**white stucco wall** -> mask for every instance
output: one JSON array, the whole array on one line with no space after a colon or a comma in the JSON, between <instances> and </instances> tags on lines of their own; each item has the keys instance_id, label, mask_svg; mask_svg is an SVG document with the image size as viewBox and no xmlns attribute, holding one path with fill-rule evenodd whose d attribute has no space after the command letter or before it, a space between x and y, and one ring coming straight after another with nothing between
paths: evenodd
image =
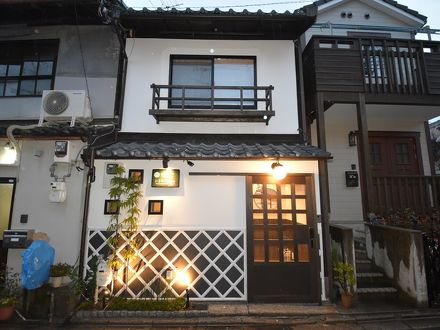
<instances>
[{"instance_id":1,"label":"white stucco wall","mask_svg":"<svg viewBox=\"0 0 440 330\"><path fill-rule=\"evenodd\" d=\"M345 180L345 171L350 171L352 164L356 165L356 170L359 171L358 152L357 147L348 147L348 132L357 130L356 106L348 104L336 104L325 112L326 134L327 151L331 153L333 157L328 163L331 212L331 219L333 223L354 225L363 223L361 191L360 187L346 187ZM426 136L424 129L424 120L431 118L434 113L438 113L438 108L432 107L400 106L367 105L367 123L369 131L420 132L421 155L423 166L422 170L425 175L430 175L430 167ZM316 130L316 121L312 126L312 144L317 145Z\"/></svg>"},{"instance_id":2,"label":"white stucco wall","mask_svg":"<svg viewBox=\"0 0 440 330\"><path fill-rule=\"evenodd\" d=\"M298 118L294 45L292 41L266 41L262 40L254 41L188 40L160 39L128 39L126 49L128 56L128 66L122 131L128 132L183 133L238 133L297 134L298 124ZM273 98L273 107L275 114L267 127L264 123L234 123L166 122L156 123L156 120L147 112L151 108L152 91L150 84L169 84L170 58L172 54L183 55L256 56L256 74L258 86L274 85ZM215 53L209 53L212 48Z\"/></svg>"},{"instance_id":3,"label":"white stucco wall","mask_svg":"<svg viewBox=\"0 0 440 330\"><path fill-rule=\"evenodd\" d=\"M11 229L32 229L36 231L48 233L49 239L49 244L55 248L55 256L56 262L60 261L72 264L76 262L79 255L80 237L84 196L85 173L76 171L73 167L71 177L66 178L67 194L66 202L60 203L51 203L48 199L51 179L49 169L54 160L54 140L49 140L39 141L24 141L20 165L16 167L0 166L0 177L15 177L17 181L11 225ZM10 249L8 255L8 265L19 271L21 270L21 249ZM54 174L61 175L67 173L64 165L60 165ZM20 217L23 213L28 215L28 223L24 224L20 223ZM79 141L69 141L79 149L84 144ZM40 157L34 156L34 151L43 151Z\"/></svg>"},{"instance_id":4,"label":"white stucco wall","mask_svg":"<svg viewBox=\"0 0 440 330\"><path fill-rule=\"evenodd\" d=\"M180 188L151 188L151 181L152 169L162 168L162 161L156 160L125 160L119 162L126 168L127 174L129 169L144 169L144 182L141 188L143 195L140 205L142 212L140 216L140 223L143 228L166 229L237 229L244 230L246 226L246 191L245 176L232 175L228 176L219 175L199 176L188 175L190 172L225 173L269 173L272 161L194 161L195 167L190 167L182 161L170 161L169 166L180 170ZM108 225L111 215L103 215L104 200L108 198L108 189L103 188L104 165L112 160L96 160L96 180L92 187L88 227L96 229L105 229ZM310 173L314 174L317 213L320 214L318 176L318 161L282 161L283 165L287 167L290 173ZM147 204L150 199L164 200L164 215L147 215Z\"/></svg>"}]
</instances>

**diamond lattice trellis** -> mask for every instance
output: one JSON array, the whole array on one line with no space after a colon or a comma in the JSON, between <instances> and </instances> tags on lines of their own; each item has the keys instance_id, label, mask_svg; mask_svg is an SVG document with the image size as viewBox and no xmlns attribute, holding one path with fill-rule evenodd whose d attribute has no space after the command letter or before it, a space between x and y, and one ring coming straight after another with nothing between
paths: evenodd
<instances>
[{"instance_id":1,"label":"diamond lattice trellis","mask_svg":"<svg viewBox=\"0 0 440 330\"><path fill-rule=\"evenodd\" d=\"M114 285L113 291L115 295L133 298L165 296L184 296L186 287L183 287L178 278L174 278L170 281L166 281L166 272L169 268L176 273L185 272L189 275L190 283L188 287L191 297L206 300L213 299L246 300L245 266L244 231L224 230L188 231L174 230L176 231L142 231L137 234L140 242L139 247L136 251L137 257L118 271ZM100 255L106 256L109 251L106 241L111 235L110 231L90 230L88 242L87 269L90 269L93 258ZM118 253L118 257L124 265L122 256Z\"/></svg>"}]
</instances>

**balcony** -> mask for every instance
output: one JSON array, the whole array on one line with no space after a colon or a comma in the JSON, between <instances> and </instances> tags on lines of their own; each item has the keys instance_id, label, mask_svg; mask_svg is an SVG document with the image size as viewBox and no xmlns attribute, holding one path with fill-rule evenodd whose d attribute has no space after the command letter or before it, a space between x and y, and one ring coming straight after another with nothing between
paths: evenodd
<instances>
[{"instance_id":1,"label":"balcony","mask_svg":"<svg viewBox=\"0 0 440 330\"><path fill-rule=\"evenodd\" d=\"M160 85L152 84L152 106L149 112L156 120L159 125L160 121L213 122L264 122L267 126L269 121L275 114L272 105L272 96L273 86L226 86Z\"/></svg>"},{"instance_id":2,"label":"balcony","mask_svg":"<svg viewBox=\"0 0 440 330\"><path fill-rule=\"evenodd\" d=\"M365 93L367 103L400 103L427 104L431 102L438 103L440 98L440 42L394 39L376 38L372 39L328 36L319 36L311 39L304 52L304 66L306 90L309 96L316 92L359 93Z\"/></svg>"},{"instance_id":3,"label":"balcony","mask_svg":"<svg viewBox=\"0 0 440 330\"><path fill-rule=\"evenodd\" d=\"M370 211L384 215L388 214L392 210L403 210L408 208L420 214L427 214L434 208L440 210L440 176L417 176L419 175L405 176L401 175L399 176L373 176L373 185L372 194L373 198L371 202Z\"/></svg>"}]
</instances>

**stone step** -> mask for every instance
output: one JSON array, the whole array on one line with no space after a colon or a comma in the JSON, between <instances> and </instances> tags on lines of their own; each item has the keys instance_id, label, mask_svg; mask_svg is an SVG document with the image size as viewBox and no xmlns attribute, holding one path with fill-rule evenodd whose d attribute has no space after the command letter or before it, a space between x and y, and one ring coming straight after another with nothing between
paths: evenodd
<instances>
[{"instance_id":1,"label":"stone step","mask_svg":"<svg viewBox=\"0 0 440 330\"><path fill-rule=\"evenodd\" d=\"M357 293L363 295L363 294L367 294L374 293L372 294L383 293L397 293L397 289L393 287L378 287L364 288L360 288L358 287L356 291Z\"/></svg>"},{"instance_id":2,"label":"stone step","mask_svg":"<svg viewBox=\"0 0 440 330\"><path fill-rule=\"evenodd\" d=\"M366 250L364 249L355 249L355 254L366 255Z\"/></svg>"},{"instance_id":3,"label":"stone step","mask_svg":"<svg viewBox=\"0 0 440 330\"><path fill-rule=\"evenodd\" d=\"M359 272L355 275L359 278L372 278L383 277L384 275L382 273L378 272Z\"/></svg>"},{"instance_id":4,"label":"stone step","mask_svg":"<svg viewBox=\"0 0 440 330\"><path fill-rule=\"evenodd\" d=\"M371 260L367 259L356 259L356 264L370 264L372 263Z\"/></svg>"}]
</instances>

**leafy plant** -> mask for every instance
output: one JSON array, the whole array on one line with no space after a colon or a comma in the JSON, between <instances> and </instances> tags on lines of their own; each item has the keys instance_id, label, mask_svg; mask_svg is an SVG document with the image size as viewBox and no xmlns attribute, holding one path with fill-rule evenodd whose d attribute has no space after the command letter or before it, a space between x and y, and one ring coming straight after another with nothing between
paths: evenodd
<instances>
[{"instance_id":1,"label":"leafy plant","mask_svg":"<svg viewBox=\"0 0 440 330\"><path fill-rule=\"evenodd\" d=\"M139 299L130 299L119 297L113 297L110 301L107 310L119 310L142 311L174 311L181 310L185 309L186 303L185 298L165 299L161 300Z\"/></svg>"},{"instance_id":2,"label":"leafy plant","mask_svg":"<svg viewBox=\"0 0 440 330\"><path fill-rule=\"evenodd\" d=\"M337 262L333 264L333 273L334 279L339 285L342 290L347 294L352 293L353 289L354 284L355 286L356 280L354 274L354 269L352 265L348 263L344 262Z\"/></svg>"},{"instance_id":3,"label":"leafy plant","mask_svg":"<svg viewBox=\"0 0 440 330\"><path fill-rule=\"evenodd\" d=\"M19 274L11 272L13 271L9 268L4 267L0 267L0 307L15 306L19 301L21 293L21 287L19 281Z\"/></svg>"},{"instance_id":4,"label":"leafy plant","mask_svg":"<svg viewBox=\"0 0 440 330\"><path fill-rule=\"evenodd\" d=\"M50 271L50 276L53 277L57 277L68 276L72 273L73 269L74 268L70 265L66 263L59 263L52 265Z\"/></svg>"},{"instance_id":5,"label":"leafy plant","mask_svg":"<svg viewBox=\"0 0 440 330\"><path fill-rule=\"evenodd\" d=\"M141 212L138 206L140 199L142 195L140 189L140 183L133 178L125 176L125 167L118 165L115 170L116 175L111 180L111 185L108 197L116 203L119 214L112 214L107 230L116 233L107 240L112 253L108 259L109 265L115 272L122 266L120 260L117 255L119 253L127 266L130 261L135 255L136 248L138 247L138 241L136 237L138 230L138 218Z\"/></svg>"}]
</instances>

